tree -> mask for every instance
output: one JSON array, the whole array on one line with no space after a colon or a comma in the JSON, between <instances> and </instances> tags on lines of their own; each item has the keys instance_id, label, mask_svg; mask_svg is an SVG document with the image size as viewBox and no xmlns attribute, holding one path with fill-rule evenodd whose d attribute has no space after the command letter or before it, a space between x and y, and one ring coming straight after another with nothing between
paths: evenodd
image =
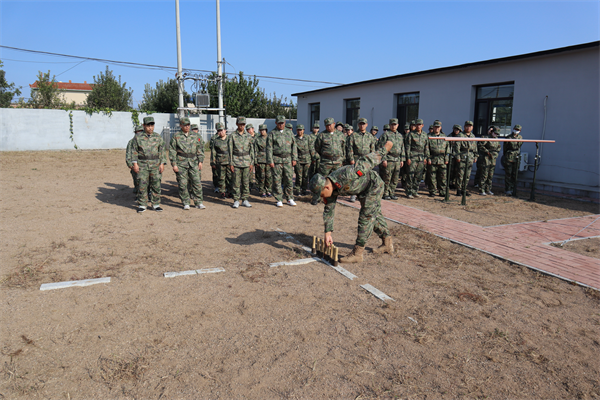
<instances>
[{"instance_id":1,"label":"tree","mask_svg":"<svg viewBox=\"0 0 600 400\"><path fill-rule=\"evenodd\" d=\"M152 88L150 84L146 84L144 90L143 101L138 108L142 111L148 111L164 113L177 113L178 101L178 84L176 79L168 79L167 82L161 80L156 84L156 88ZM184 91L184 99L188 99L189 95Z\"/></svg>"},{"instance_id":2,"label":"tree","mask_svg":"<svg viewBox=\"0 0 600 400\"><path fill-rule=\"evenodd\" d=\"M37 88L32 88L29 103L33 108L62 108L65 104L64 99L61 97L62 91L59 87L54 75L50 79L50 71L43 73L39 71L36 83Z\"/></svg>"},{"instance_id":3,"label":"tree","mask_svg":"<svg viewBox=\"0 0 600 400\"><path fill-rule=\"evenodd\" d=\"M126 88L126 83L121 84L121 77L119 76L118 81L111 70L106 65L106 72L104 73L100 72L98 77L94 76L94 85L92 91L87 98L87 106L93 108L109 108L118 111L127 111L131 109L132 103L132 90Z\"/></svg>"},{"instance_id":4,"label":"tree","mask_svg":"<svg viewBox=\"0 0 600 400\"><path fill-rule=\"evenodd\" d=\"M3 69L3 64L0 60L0 107L5 108L9 107L14 96L18 96L21 95L20 87L17 88L13 82L9 84L6 80L5 76L5 72Z\"/></svg>"},{"instance_id":5,"label":"tree","mask_svg":"<svg viewBox=\"0 0 600 400\"><path fill-rule=\"evenodd\" d=\"M297 106L291 100L288 104L288 99L281 97L277 97L274 92L272 96L267 102L266 109L262 118L274 118L279 115L284 115L288 119L297 119Z\"/></svg>"}]
</instances>

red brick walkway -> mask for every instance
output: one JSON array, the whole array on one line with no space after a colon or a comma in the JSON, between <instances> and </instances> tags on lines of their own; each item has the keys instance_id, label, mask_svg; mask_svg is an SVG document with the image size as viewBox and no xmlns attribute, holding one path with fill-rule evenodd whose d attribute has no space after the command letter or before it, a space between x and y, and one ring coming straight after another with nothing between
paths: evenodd
<instances>
[{"instance_id":1,"label":"red brick walkway","mask_svg":"<svg viewBox=\"0 0 600 400\"><path fill-rule=\"evenodd\" d=\"M385 200L381 202L383 214L389 220L410 226L449 240L487 253L518 264L585 286L600 290L600 260L571 252L548 245L551 242L559 242L567 240L576 235L573 239L600 236L600 219L596 220L600 215L535 222L487 227L483 227L441 216ZM356 208L360 207L359 203L349 203L344 200L338 200L342 204ZM580 232L579 231L591 223L589 227Z\"/></svg>"}]
</instances>

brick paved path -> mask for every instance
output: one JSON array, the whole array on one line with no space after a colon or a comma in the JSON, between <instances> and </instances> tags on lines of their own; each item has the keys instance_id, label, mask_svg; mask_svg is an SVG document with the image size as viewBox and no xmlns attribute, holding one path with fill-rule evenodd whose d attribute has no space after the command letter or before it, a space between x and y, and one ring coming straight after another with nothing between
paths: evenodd
<instances>
[{"instance_id":1,"label":"brick paved path","mask_svg":"<svg viewBox=\"0 0 600 400\"><path fill-rule=\"evenodd\" d=\"M596 220L600 215L552 220L545 222L534 222L495 226L483 227L441 216L384 200L382 204L382 213L387 219L422 230L452 241L527 267L573 282L600 290L600 260L571 252L548 245L552 242L559 242L569 239L574 235L574 239L600 236L600 219ZM359 209L360 203L350 203L340 198L339 203ZM582 229L591 223L589 227L578 233Z\"/></svg>"}]
</instances>

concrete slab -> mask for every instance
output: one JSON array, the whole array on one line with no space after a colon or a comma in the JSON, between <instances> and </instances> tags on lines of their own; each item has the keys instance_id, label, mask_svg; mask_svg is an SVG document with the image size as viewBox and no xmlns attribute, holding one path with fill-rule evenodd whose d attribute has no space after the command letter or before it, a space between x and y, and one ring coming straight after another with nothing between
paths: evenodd
<instances>
[{"instance_id":1,"label":"concrete slab","mask_svg":"<svg viewBox=\"0 0 600 400\"><path fill-rule=\"evenodd\" d=\"M103 283L110 283L111 279L109 276L105 278L90 279L84 280L68 281L52 283L43 284L39 287L41 291L58 289L72 287L83 287Z\"/></svg>"}]
</instances>

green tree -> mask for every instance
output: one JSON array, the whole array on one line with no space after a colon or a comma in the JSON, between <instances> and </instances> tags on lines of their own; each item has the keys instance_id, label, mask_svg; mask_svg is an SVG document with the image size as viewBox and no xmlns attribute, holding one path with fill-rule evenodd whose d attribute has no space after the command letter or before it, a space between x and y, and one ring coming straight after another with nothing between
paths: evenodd
<instances>
[{"instance_id":1,"label":"green tree","mask_svg":"<svg viewBox=\"0 0 600 400\"><path fill-rule=\"evenodd\" d=\"M121 76L118 77L118 82L111 69L110 71L107 65L105 73L100 72L98 77L94 76L94 83L92 91L87 98L87 106L91 108L109 108L118 111L127 111L131 109L132 103L132 90L126 88L126 83L121 83Z\"/></svg>"},{"instance_id":2,"label":"green tree","mask_svg":"<svg viewBox=\"0 0 600 400\"><path fill-rule=\"evenodd\" d=\"M5 72L3 69L3 64L0 59L0 107L5 108L9 107L14 96L18 96L21 95L20 87L17 88L13 82L9 84L6 80L5 76Z\"/></svg>"},{"instance_id":3,"label":"green tree","mask_svg":"<svg viewBox=\"0 0 600 400\"><path fill-rule=\"evenodd\" d=\"M146 84L144 89L143 100L139 107L140 111L146 111L164 113L177 113L178 101L178 84L176 79L168 79L167 82L161 80L157 83L155 88L152 88L150 84ZM184 104L188 101L190 96L184 90Z\"/></svg>"},{"instance_id":4,"label":"green tree","mask_svg":"<svg viewBox=\"0 0 600 400\"><path fill-rule=\"evenodd\" d=\"M266 104L266 108L261 118L274 118L279 115L284 115L288 119L297 119L297 106L291 100L288 104L288 98L278 97L273 93L271 98L267 100Z\"/></svg>"},{"instance_id":5,"label":"green tree","mask_svg":"<svg viewBox=\"0 0 600 400\"><path fill-rule=\"evenodd\" d=\"M263 89L258 86L259 81L256 77L246 78L241 70L236 78L224 82L223 99L227 114L234 117L243 116L250 118L262 118L268 103ZM218 86L216 82L217 74L213 72L208 78L209 82L205 82L200 86L211 96L211 108L218 108Z\"/></svg>"},{"instance_id":6,"label":"green tree","mask_svg":"<svg viewBox=\"0 0 600 400\"><path fill-rule=\"evenodd\" d=\"M39 71L36 83L37 88L32 88L29 102L29 106L36 108L60 108L64 106L65 102L61 96L62 90L59 88L54 75L50 79L50 71L43 73Z\"/></svg>"}]
</instances>

